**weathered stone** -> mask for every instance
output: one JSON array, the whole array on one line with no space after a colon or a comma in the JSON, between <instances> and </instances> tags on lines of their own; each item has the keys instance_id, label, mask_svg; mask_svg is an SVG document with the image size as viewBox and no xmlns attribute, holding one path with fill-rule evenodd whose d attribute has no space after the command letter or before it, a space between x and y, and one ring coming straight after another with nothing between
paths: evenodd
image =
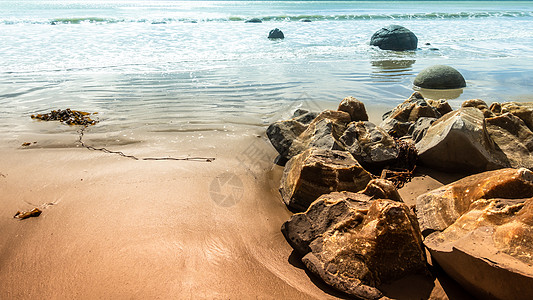
<instances>
[{"instance_id":1,"label":"weathered stone","mask_svg":"<svg viewBox=\"0 0 533 300\"><path fill-rule=\"evenodd\" d=\"M305 131L306 127L305 125L295 120L287 120L273 123L267 128L266 132L269 139L274 148L277 150L281 157L285 159L289 159L289 151L290 147L295 139L301 134Z\"/></svg>"},{"instance_id":2,"label":"weathered stone","mask_svg":"<svg viewBox=\"0 0 533 300\"><path fill-rule=\"evenodd\" d=\"M443 231L434 233L428 236L424 242L428 248L434 260L452 277L480 299L532 299L533 292L533 198L523 199L503 199L483 198L473 202L470 206L469 210ZM531 196L531 193L525 193L521 196Z\"/></svg>"},{"instance_id":3,"label":"weathered stone","mask_svg":"<svg viewBox=\"0 0 533 300\"><path fill-rule=\"evenodd\" d=\"M398 158L399 150L393 138L382 129L367 121L361 121L359 122L351 122L343 134L340 138L340 141L346 150L350 152L360 163L373 167L378 167L383 166L397 159Z\"/></svg>"},{"instance_id":4,"label":"weathered stone","mask_svg":"<svg viewBox=\"0 0 533 300\"><path fill-rule=\"evenodd\" d=\"M284 35L282 31L280 29L276 28L269 32L268 38L271 39L284 39Z\"/></svg>"},{"instance_id":5,"label":"weathered stone","mask_svg":"<svg viewBox=\"0 0 533 300\"><path fill-rule=\"evenodd\" d=\"M368 121L368 117L364 104L360 101L355 98L350 96L343 99L339 105L338 110L340 111L348 112L351 118L351 121Z\"/></svg>"},{"instance_id":6,"label":"weathered stone","mask_svg":"<svg viewBox=\"0 0 533 300\"><path fill-rule=\"evenodd\" d=\"M426 134L416 145L420 159L425 165L443 170L450 171L472 172L489 170L509 166L509 163L501 151L496 148L486 129L483 114L477 108L467 107L449 113L438 120L428 129Z\"/></svg>"},{"instance_id":7,"label":"weathered stone","mask_svg":"<svg viewBox=\"0 0 533 300\"><path fill-rule=\"evenodd\" d=\"M427 68L421 71L416 77L413 83L414 85L422 88L435 89L451 89L462 88L466 86L465 78L455 69L449 66L441 65L435 65Z\"/></svg>"},{"instance_id":8,"label":"weathered stone","mask_svg":"<svg viewBox=\"0 0 533 300\"><path fill-rule=\"evenodd\" d=\"M437 110L441 116L442 116L453 110L450 105L446 100L442 99L438 100L428 99L426 100L429 105L437 109Z\"/></svg>"},{"instance_id":9,"label":"weathered stone","mask_svg":"<svg viewBox=\"0 0 533 300\"><path fill-rule=\"evenodd\" d=\"M517 168L524 167L529 169L533 169L533 133L520 118L510 113L506 113L499 116L485 119L488 133L499 149L501 149L505 155L511 167Z\"/></svg>"},{"instance_id":10,"label":"weathered stone","mask_svg":"<svg viewBox=\"0 0 533 300\"><path fill-rule=\"evenodd\" d=\"M246 20L245 23L262 23L262 20L258 18L253 18Z\"/></svg>"},{"instance_id":11,"label":"weathered stone","mask_svg":"<svg viewBox=\"0 0 533 300\"><path fill-rule=\"evenodd\" d=\"M378 288L380 284L393 281L412 274L422 274L426 273L425 256L420 233L415 216L404 203L384 199L372 200L366 195L344 192L324 195L312 204L306 212L293 215L282 227L282 231L289 242L303 256L302 260L308 269L320 277L328 284L339 290L363 299L378 299L383 296Z\"/></svg>"},{"instance_id":12,"label":"weathered stone","mask_svg":"<svg viewBox=\"0 0 533 300\"><path fill-rule=\"evenodd\" d=\"M399 138L408 134L409 129L413 123L417 121L419 118L424 117L439 118L441 115L436 107L431 106L423 97L419 92L415 92L406 100L384 116L384 120L379 126L389 133L391 136ZM438 105L442 106L444 105L440 104Z\"/></svg>"},{"instance_id":13,"label":"weathered stone","mask_svg":"<svg viewBox=\"0 0 533 300\"><path fill-rule=\"evenodd\" d=\"M495 116L493 112L489 109L488 105L483 100L479 99L472 99L463 102L461 107L473 107L479 109L483 114L485 118L489 118Z\"/></svg>"},{"instance_id":14,"label":"weathered stone","mask_svg":"<svg viewBox=\"0 0 533 300\"><path fill-rule=\"evenodd\" d=\"M292 211L304 211L308 208L310 204L320 196L335 191L349 191L356 192L365 188L368 182L372 179L370 174L365 170L361 166L353 157L349 152L344 151L328 150L311 148L294 157L287 164L282 175L280 191L284 202Z\"/></svg>"},{"instance_id":15,"label":"weathered stone","mask_svg":"<svg viewBox=\"0 0 533 300\"><path fill-rule=\"evenodd\" d=\"M489 109L496 115L500 115L502 110L502 107L500 103L494 102L490 105Z\"/></svg>"},{"instance_id":16,"label":"weathered stone","mask_svg":"<svg viewBox=\"0 0 533 300\"><path fill-rule=\"evenodd\" d=\"M361 191L360 193L371 197L374 199L387 199L396 201L403 202L403 200L400 195L398 191L392 182L384 179L372 179L366 186L365 190Z\"/></svg>"},{"instance_id":17,"label":"weathered stone","mask_svg":"<svg viewBox=\"0 0 533 300\"><path fill-rule=\"evenodd\" d=\"M519 199L533 197L533 173L525 168L517 169L509 169L511 168L491 171L473 175L467 177L422 195L418 197L416 207L422 233L426 235L434 231L442 231L452 224L463 214L469 210L472 203L480 199L491 199L495 198L514 199Z\"/></svg>"},{"instance_id":18,"label":"weathered stone","mask_svg":"<svg viewBox=\"0 0 533 300\"><path fill-rule=\"evenodd\" d=\"M402 26L396 25L389 25L389 26L382 28L374 33L371 38L370 45L374 46L378 46L380 49L387 50L403 51L406 50L414 50L417 48L418 40L415 34L406 28Z\"/></svg>"},{"instance_id":19,"label":"weathered stone","mask_svg":"<svg viewBox=\"0 0 533 300\"><path fill-rule=\"evenodd\" d=\"M533 102L522 102L524 103L516 102L507 102L501 104L501 113L505 113L508 112L513 114L523 120L529 129L533 131Z\"/></svg>"},{"instance_id":20,"label":"weathered stone","mask_svg":"<svg viewBox=\"0 0 533 300\"><path fill-rule=\"evenodd\" d=\"M415 123L411 124L410 129L409 127L408 133L411 137L414 142L416 143L420 141L425 135L430 126L437 120L437 118L425 117L420 117Z\"/></svg>"},{"instance_id":21,"label":"weathered stone","mask_svg":"<svg viewBox=\"0 0 533 300\"><path fill-rule=\"evenodd\" d=\"M318 113L316 112L310 112L306 110L301 109L297 109L294 113L292 117L294 120L299 122L305 125L309 125L318 115Z\"/></svg>"},{"instance_id":22,"label":"weathered stone","mask_svg":"<svg viewBox=\"0 0 533 300\"><path fill-rule=\"evenodd\" d=\"M338 111L326 110L318 115L298 137L294 139L289 149L287 157L290 158L301 153L306 150L313 147L315 148L333 150L344 150L341 144L338 140L346 129L346 125L350 122L350 117L348 113Z\"/></svg>"}]
</instances>

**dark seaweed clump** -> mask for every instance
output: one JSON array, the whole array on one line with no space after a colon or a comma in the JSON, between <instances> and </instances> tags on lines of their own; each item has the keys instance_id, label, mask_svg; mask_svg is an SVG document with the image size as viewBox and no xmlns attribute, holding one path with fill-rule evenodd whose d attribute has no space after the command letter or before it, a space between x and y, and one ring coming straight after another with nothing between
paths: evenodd
<instances>
[{"instance_id":1,"label":"dark seaweed clump","mask_svg":"<svg viewBox=\"0 0 533 300\"><path fill-rule=\"evenodd\" d=\"M31 115L31 119L37 119L45 121L59 121L65 124L70 125L80 125L85 126L94 125L99 122L90 118L91 113L80 111L72 110L68 108L64 110L59 109L57 110L53 110L49 113L43 114Z\"/></svg>"}]
</instances>

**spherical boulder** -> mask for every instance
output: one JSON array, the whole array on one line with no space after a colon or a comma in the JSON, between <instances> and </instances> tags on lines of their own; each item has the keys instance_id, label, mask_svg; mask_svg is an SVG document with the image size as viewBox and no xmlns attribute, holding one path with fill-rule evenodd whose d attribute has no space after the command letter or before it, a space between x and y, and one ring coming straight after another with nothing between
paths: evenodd
<instances>
[{"instance_id":1,"label":"spherical boulder","mask_svg":"<svg viewBox=\"0 0 533 300\"><path fill-rule=\"evenodd\" d=\"M441 65L435 65L427 68L421 71L416 77L413 84L418 87L432 89L451 89L462 88L466 86L466 83L464 78L459 71L449 66Z\"/></svg>"},{"instance_id":2,"label":"spherical boulder","mask_svg":"<svg viewBox=\"0 0 533 300\"><path fill-rule=\"evenodd\" d=\"M282 31L280 29L276 28L269 32L268 38L271 39L284 39L284 35Z\"/></svg>"},{"instance_id":3,"label":"spherical boulder","mask_svg":"<svg viewBox=\"0 0 533 300\"><path fill-rule=\"evenodd\" d=\"M406 28L402 26L396 25L389 25L389 26L382 28L374 33L371 38L370 45L377 46L383 50L393 50L397 51L412 50L417 49L418 39L413 32Z\"/></svg>"}]
</instances>

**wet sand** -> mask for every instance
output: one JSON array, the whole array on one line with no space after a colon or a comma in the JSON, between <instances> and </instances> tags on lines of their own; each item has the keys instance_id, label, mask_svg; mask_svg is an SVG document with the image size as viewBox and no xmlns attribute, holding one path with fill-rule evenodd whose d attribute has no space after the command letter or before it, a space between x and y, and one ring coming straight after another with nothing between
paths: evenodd
<instances>
[{"instance_id":1,"label":"wet sand","mask_svg":"<svg viewBox=\"0 0 533 300\"><path fill-rule=\"evenodd\" d=\"M277 188L282 169L271 164L276 154L265 142L265 138L252 136L236 144L221 144L216 152L205 151L198 154L215 154L216 160L211 163L184 161L137 161L110 154L79 148L57 149L37 148L0 149L0 299L132 298L235 299L332 299L345 297L326 286L306 271L280 232L281 224L292 215L282 203ZM457 292L455 284L426 278L415 278L385 287L386 294L400 299L425 298L440 299ZM419 177L400 191L410 205L417 193L442 185L433 177ZM12 218L17 210L29 210L35 207L44 208L40 217L21 220ZM132 146L119 148L123 152L143 153Z\"/></svg>"}]
</instances>

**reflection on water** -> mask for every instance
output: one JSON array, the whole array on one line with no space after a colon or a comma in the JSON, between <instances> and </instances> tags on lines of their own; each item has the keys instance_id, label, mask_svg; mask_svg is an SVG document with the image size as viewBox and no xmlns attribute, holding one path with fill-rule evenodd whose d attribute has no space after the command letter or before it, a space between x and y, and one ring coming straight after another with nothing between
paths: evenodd
<instances>
[{"instance_id":1,"label":"reflection on water","mask_svg":"<svg viewBox=\"0 0 533 300\"><path fill-rule=\"evenodd\" d=\"M440 99L444 99L449 100L458 98L463 94L463 90L462 88L458 89L427 89L414 86L413 89L420 92L424 97L425 98L433 99L437 100Z\"/></svg>"},{"instance_id":2,"label":"reflection on water","mask_svg":"<svg viewBox=\"0 0 533 300\"><path fill-rule=\"evenodd\" d=\"M405 77L413 74L413 68L412 67L416 60L411 59L409 60L375 60L371 61L372 70L371 77L372 78L382 82L396 82L400 81Z\"/></svg>"}]
</instances>

